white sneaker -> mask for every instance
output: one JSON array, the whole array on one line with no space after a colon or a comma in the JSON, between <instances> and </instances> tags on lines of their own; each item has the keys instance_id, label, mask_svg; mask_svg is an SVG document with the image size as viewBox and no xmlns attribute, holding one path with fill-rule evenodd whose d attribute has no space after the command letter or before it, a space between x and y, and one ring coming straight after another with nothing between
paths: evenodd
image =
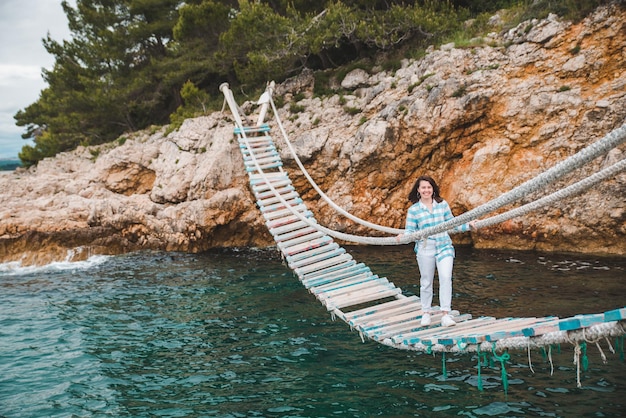
<instances>
[{"instance_id":1,"label":"white sneaker","mask_svg":"<svg viewBox=\"0 0 626 418\"><path fill-rule=\"evenodd\" d=\"M431 324L431 315L428 313L424 313L421 319L421 326L427 326Z\"/></svg>"},{"instance_id":2,"label":"white sneaker","mask_svg":"<svg viewBox=\"0 0 626 418\"><path fill-rule=\"evenodd\" d=\"M441 319L441 326L446 327L448 327L456 325L456 323L452 317L448 314L445 314Z\"/></svg>"}]
</instances>

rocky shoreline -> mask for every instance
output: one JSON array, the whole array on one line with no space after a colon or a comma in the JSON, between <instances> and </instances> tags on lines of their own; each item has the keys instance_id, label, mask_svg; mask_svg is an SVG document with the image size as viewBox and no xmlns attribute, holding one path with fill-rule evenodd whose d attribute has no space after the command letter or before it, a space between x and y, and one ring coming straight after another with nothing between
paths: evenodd
<instances>
[{"instance_id":1,"label":"rocky shoreline","mask_svg":"<svg viewBox=\"0 0 626 418\"><path fill-rule=\"evenodd\" d=\"M368 221L402 229L408 202L406 197L414 179L425 172L439 180L443 194L457 216L494 198L538 175L626 122L626 11L621 5L602 7L584 21L574 25L551 16L543 21L528 22L502 34L492 33L479 47L459 48L449 45L431 49L423 59L405 62L396 72L355 70L339 81L343 93L323 98L312 96L314 77L307 72L278 86L275 92L286 100L279 114L291 141L313 178L334 201L350 212ZM166 134L166 127L129 134L110 144L74 150L40 162L36 167L0 173L0 262L20 261L24 264L43 264L56 260L84 258L92 254L115 254L146 249L197 252L217 247L266 246L274 244L254 204L228 112L219 112L186 121L179 130ZM567 199L551 207L453 239L479 247L578 252L614 255L626 255L626 174L622 173L579 196ZM315 194L290 157L273 119L269 121L292 181L321 224L337 230L364 235L373 234L338 215ZM549 193L623 159L626 148L622 145L544 191ZM249 101L241 107L251 112L254 107ZM524 201L531 201L543 194L537 193Z\"/></svg>"}]
</instances>

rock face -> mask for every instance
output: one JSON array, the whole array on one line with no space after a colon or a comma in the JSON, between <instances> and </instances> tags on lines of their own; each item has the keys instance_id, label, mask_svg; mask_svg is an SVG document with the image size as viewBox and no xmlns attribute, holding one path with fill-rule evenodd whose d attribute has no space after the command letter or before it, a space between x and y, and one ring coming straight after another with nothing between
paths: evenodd
<instances>
[{"instance_id":1,"label":"rock face","mask_svg":"<svg viewBox=\"0 0 626 418\"><path fill-rule=\"evenodd\" d=\"M523 24L507 32L489 35L487 46L459 49L450 44L429 52L423 59L405 62L395 73L357 70L338 82L344 94L325 98L312 97L314 79L309 72L276 87L288 104L278 111L286 132L307 170L327 195L352 214L375 223L402 229L408 206L407 195L416 177L426 173L438 180L443 195L457 215L487 202L539 174L626 123L626 9L616 5L601 8L576 26L554 18ZM79 259L95 253L111 254L144 249L198 252L215 247L273 245L250 193L230 114L217 112L208 116L187 120L179 130L166 135L163 129L132 134L104 146L78 149L40 162L37 167L0 174L0 262L20 261L24 264L39 264L66 258ZM524 216L453 239L480 247L566 251L626 255L626 174L621 173L585 193ZM298 170L273 119L268 121L294 184L321 224L333 229L363 235L377 235L340 216L319 197ZM625 158L624 144L562 180L521 200L523 204L571 183ZM243 103L244 110L254 111L253 103ZM304 112L289 111L296 103Z\"/></svg>"}]
</instances>

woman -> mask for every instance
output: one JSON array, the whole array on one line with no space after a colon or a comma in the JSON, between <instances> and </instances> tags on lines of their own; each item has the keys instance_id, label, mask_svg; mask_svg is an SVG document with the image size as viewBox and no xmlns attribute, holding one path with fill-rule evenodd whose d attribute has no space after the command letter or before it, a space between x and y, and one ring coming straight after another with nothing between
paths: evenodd
<instances>
[{"instance_id":1,"label":"woman","mask_svg":"<svg viewBox=\"0 0 626 418\"><path fill-rule=\"evenodd\" d=\"M423 313L421 321L421 326L428 326L431 322L431 310L433 295L433 287L435 268L437 269L439 281L439 297L441 310L444 315L441 320L441 325L447 327L457 324L450 314L451 309L453 260L455 255L454 247L447 232L442 232L428 237L416 242L415 247L416 257L420 272L420 297ZM405 230L407 234L440 224L453 218L450 208L447 202L441 198L439 188L434 180L428 176L421 176L416 181L408 197L413 204L408 210ZM464 231L475 228L475 220L467 224L461 225L455 230Z\"/></svg>"}]
</instances>

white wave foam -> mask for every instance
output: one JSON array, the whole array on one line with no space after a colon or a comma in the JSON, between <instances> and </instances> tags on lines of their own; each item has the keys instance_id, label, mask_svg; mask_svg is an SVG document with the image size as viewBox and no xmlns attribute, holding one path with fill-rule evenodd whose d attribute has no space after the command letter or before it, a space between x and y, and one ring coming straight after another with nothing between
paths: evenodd
<instances>
[{"instance_id":1,"label":"white wave foam","mask_svg":"<svg viewBox=\"0 0 626 418\"><path fill-rule=\"evenodd\" d=\"M4 263L0 263L0 276L16 276L42 272L64 271L71 270L86 270L101 264L113 256L101 255L89 256L86 260L78 261L73 261L69 258L63 261L56 261L45 265L37 266L28 265L23 267L21 261L16 261Z\"/></svg>"}]
</instances>

